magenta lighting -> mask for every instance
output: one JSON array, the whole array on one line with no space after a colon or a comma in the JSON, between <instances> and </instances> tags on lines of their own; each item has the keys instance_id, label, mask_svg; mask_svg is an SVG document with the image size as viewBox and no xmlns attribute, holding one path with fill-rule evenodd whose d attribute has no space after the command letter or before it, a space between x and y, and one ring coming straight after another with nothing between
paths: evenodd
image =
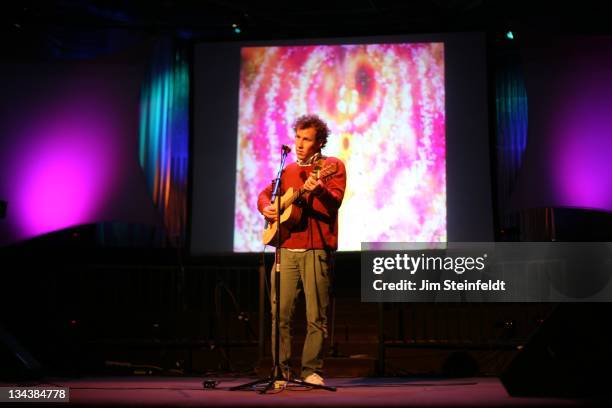
<instances>
[{"instance_id":1,"label":"magenta lighting","mask_svg":"<svg viewBox=\"0 0 612 408\"><path fill-rule=\"evenodd\" d=\"M551 126L554 132L556 144L551 143L553 156L557 161L549 164L551 173L556 175L554 179L554 187L559 200L567 206L612 211L612 117L610 113L612 108L612 82L607 71L603 72L597 69L598 61L593 60L590 68L576 73L577 79L572 82L566 80L569 97L556 101L555 108L558 114Z\"/></svg>"},{"instance_id":2,"label":"magenta lighting","mask_svg":"<svg viewBox=\"0 0 612 408\"><path fill-rule=\"evenodd\" d=\"M536 36L525 42L524 61L529 109L527 147L524 164L513 197L516 209L529 208L560 207L612 211L612 77L610 73L612 69L611 39L607 37L565 37L553 38Z\"/></svg>"},{"instance_id":3,"label":"magenta lighting","mask_svg":"<svg viewBox=\"0 0 612 408\"><path fill-rule=\"evenodd\" d=\"M22 237L31 237L95 220L96 212L104 203L108 188L113 179L113 164L111 151L107 141L109 129L103 120L103 116L89 111L87 106L73 106L54 116L37 121L24 136L30 143L21 147L20 164L16 166L20 182L16 186L13 205L15 222Z\"/></svg>"},{"instance_id":4,"label":"magenta lighting","mask_svg":"<svg viewBox=\"0 0 612 408\"><path fill-rule=\"evenodd\" d=\"M0 102L0 199L8 202L5 219L0 220L0 246L9 245L45 234L76 226L110 221L134 224L156 225L157 219L151 198L146 189L145 178L138 162L139 94L143 76L140 65L117 57L111 65L105 60L40 64L8 64L0 67L7 73L0 76L1 89Z\"/></svg>"}]
</instances>

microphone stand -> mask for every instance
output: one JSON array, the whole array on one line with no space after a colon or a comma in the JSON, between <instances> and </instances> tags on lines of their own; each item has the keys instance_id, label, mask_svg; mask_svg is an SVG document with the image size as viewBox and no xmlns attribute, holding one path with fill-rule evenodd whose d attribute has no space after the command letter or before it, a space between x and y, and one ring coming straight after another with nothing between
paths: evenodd
<instances>
[{"instance_id":1,"label":"microphone stand","mask_svg":"<svg viewBox=\"0 0 612 408\"><path fill-rule=\"evenodd\" d=\"M283 374L279 359L280 349L280 295L281 241L281 225L280 221L281 211L281 196L280 191L281 177L286 158L291 149L284 145L282 145L281 161L277 176L274 182L272 197L277 207L277 223L276 240L275 263L275 327L274 336L275 340L274 355L274 364L269 377L229 388L230 391L241 390L251 388L259 384L267 384L259 393L264 394L269 390L274 388L274 384L278 381L306 386L319 389L325 389L331 391L336 391L336 387L324 386L326 385L312 384L307 382L286 377Z\"/></svg>"}]
</instances>

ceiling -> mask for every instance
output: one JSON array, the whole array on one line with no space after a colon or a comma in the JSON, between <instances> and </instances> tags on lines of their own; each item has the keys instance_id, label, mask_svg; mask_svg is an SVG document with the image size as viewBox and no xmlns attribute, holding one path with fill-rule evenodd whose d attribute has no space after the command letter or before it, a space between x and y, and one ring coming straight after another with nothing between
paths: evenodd
<instances>
[{"instance_id":1,"label":"ceiling","mask_svg":"<svg viewBox=\"0 0 612 408\"><path fill-rule=\"evenodd\" d=\"M372 35L459 31L486 31L497 35L508 30L547 30L584 33L610 33L612 28L604 10L606 3L589 0L569 3L537 1L509 0L332 0L288 1L204 0L200 1L172 0L153 1L139 0L71 0L29 1L6 2L3 7L1 40L5 56L44 55L51 56L69 52L72 47L109 47L110 41L126 42L153 34L169 34L186 39L206 41L250 40ZM242 31L236 34L234 24Z\"/></svg>"}]
</instances>

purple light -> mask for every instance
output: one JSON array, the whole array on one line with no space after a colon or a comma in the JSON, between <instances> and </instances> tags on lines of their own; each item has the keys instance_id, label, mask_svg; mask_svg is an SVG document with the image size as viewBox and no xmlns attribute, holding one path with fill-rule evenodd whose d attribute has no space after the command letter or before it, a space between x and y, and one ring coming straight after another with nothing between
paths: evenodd
<instances>
[{"instance_id":1,"label":"purple light","mask_svg":"<svg viewBox=\"0 0 612 408\"><path fill-rule=\"evenodd\" d=\"M612 174L612 163L608 154L612 151L611 140L596 131L590 133L588 129L579 130L570 128L568 132L573 132L574 138L567 138L565 143L560 145L559 152L555 155L559 158L558 169L559 176L555 178L556 189L560 199L566 206L596 209L611 209L611 201L612 183L609 175ZM584 128L589 126L583 124Z\"/></svg>"},{"instance_id":2,"label":"purple light","mask_svg":"<svg viewBox=\"0 0 612 408\"><path fill-rule=\"evenodd\" d=\"M18 195L17 208L21 212L20 217L23 228L28 234L37 235L85 222L92 213L92 208L96 200L102 198L97 192L95 186L102 184L99 175L92 167L93 157L92 152L71 152L69 147L58 145L43 153L43 157L38 158L36 165L29 169L29 173L24 178L24 186Z\"/></svg>"},{"instance_id":3,"label":"purple light","mask_svg":"<svg viewBox=\"0 0 612 408\"><path fill-rule=\"evenodd\" d=\"M513 196L514 208L563 207L612 211L612 100L612 78L609 74L612 69L612 55L608 51L612 43L611 38L597 37L574 37L544 38L534 37L530 46L525 49L524 55L527 92L529 99L529 132L525 161Z\"/></svg>"},{"instance_id":4,"label":"purple light","mask_svg":"<svg viewBox=\"0 0 612 408\"><path fill-rule=\"evenodd\" d=\"M93 105L77 108L67 109L36 121L34 126L27 130L23 136L30 142L22 146L22 151L16 154L14 166L19 183L16 187L13 204L15 220L21 238L27 238L80 224L96 221L99 209L104 206L108 196L108 189L114 178L113 163L110 147L106 141L113 139L109 133L113 131L103 121L104 115L92 115Z\"/></svg>"},{"instance_id":5,"label":"purple light","mask_svg":"<svg viewBox=\"0 0 612 408\"><path fill-rule=\"evenodd\" d=\"M9 66L10 76L0 77L4 82L3 107L0 111L0 175L0 198L8 202L6 219L0 221L0 245L6 245L77 225L111 221L148 224L154 224L156 215L138 160L139 91L142 78L141 72L130 64L89 63L80 64L62 64Z\"/></svg>"},{"instance_id":6,"label":"purple light","mask_svg":"<svg viewBox=\"0 0 612 408\"><path fill-rule=\"evenodd\" d=\"M552 154L551 167L557 200L565 206L608 210L612 209L612 162L611 158L612 150L612 118L610 114L612 107L611 91L612 83L607 72L602 72L598 67L598 61L596 57L580 59L580 63L573 64L572 69L563 75L566 97L555 101L555 111L559 113L555 118L551 118L553 132L551 140Z\"/></svg>"}]
</instances>

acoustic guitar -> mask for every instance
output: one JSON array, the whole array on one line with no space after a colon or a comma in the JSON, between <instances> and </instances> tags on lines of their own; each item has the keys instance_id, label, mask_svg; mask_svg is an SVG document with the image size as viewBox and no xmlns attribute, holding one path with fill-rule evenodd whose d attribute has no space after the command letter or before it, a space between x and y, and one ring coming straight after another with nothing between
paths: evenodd
<instances>
[{"instance_id":1,"label":"acoustic guitar","mask_svg":"<svg viewBox=\"0 0 612 408\"><path fill-rule=\"evenodd\" d=\"M303 186L295 191L291 186L281 197L280 207L281 207L279 220L275 220L271 222L266 222L262 236L264 245L277 246L277 231L280 223L281 242L287 238L290 232L290 228L300 220L302 213L302 209L293 204L296 200L306 193L306 191ZM318 171L313 172L317 180L326 178L337 172L337 163L330 163ZM273 200L271 205L275 205L275 200Z\"/></svg>"}]
</instances>

